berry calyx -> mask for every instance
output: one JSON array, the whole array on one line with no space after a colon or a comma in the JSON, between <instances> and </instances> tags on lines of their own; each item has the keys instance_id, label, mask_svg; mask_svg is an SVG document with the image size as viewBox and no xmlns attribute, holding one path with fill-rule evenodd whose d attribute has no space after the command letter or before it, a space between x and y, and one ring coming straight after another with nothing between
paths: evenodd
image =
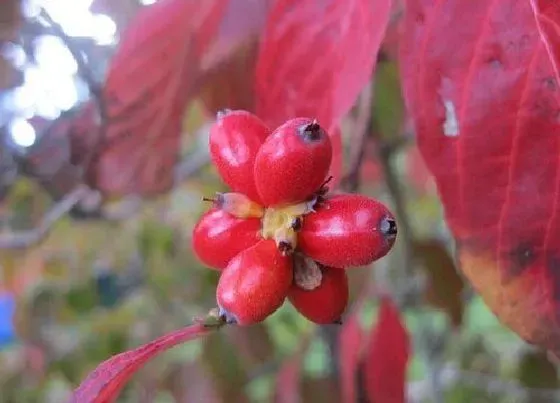
<instances>
[{"instance_id":1,"label":"berry calyx","mask_svg":"<svg viewBox=\"0 0 560 403\"><path fill-rule=\"evenodd\" d=\"M303 223L303 216L314 211L315 199L313 200L293 205L277 208L270 207L266 209L263 216L261 234L264 239L274 239L278 248L285 254L289 254L293 252L297 246L297 233L302 229Z\"/></svg>"},{"instance_id":2,"label":"berry calyx","mask_svg":"<svg viewBox=\"0 0 560 403\"><path fill-rule=\"evenodd\" d=\"M312 259L298 252L294 257L294 284L305 290L312 290L320 286L322 279L322 272L319 264Z\"/></svg>"},{"instance_id":3,"label":"berry calyx","mask_svg":"<svg viewBox=\"0 0 560 403\"><path fill-rule=\"evenodd\" d=\"M349 292L347 273L344 269L325 267L320 267L321 277L320 285L308 291L294 283L289 291L288 298L297 311L311 321L318 324L328 324L341 323L341 318L348 304Z\"/></svg>"},{"instance_id":4,"label":"berry calyx","mask_svg":"<svg viewBox=\"0 0 560 403\"><path fill-rule=\"evenodd\" d=\"M224 182L235 192L243 193L253 201L260 203L260 197L255 185L253 170L256 156L261 146L271 131L262 120L249 112L237 110L237 111L225 110L217 114L217 118L210 131L209 142L211 158Z\"/></svg>"},{"instance_id":5,"label":"berry calyx","mask_svg":"<svg viewBox=\"0 0 560 403\"><path fill-rule=\"evenodd\" d=\"M260 239L260 220L256 218L243 219L237 218L222 210L214 208L205 213L200 219L193 230L192 241L193 249L200 261L214 269L222 270L227 266L231 259L244 250L256 244Z\"/></svg>"},{"instance_id":6,"label":"berry calyx","mask_svg":"<svg viewBox=\"0 0 560 403\"><path fill-rule=\"evenodd\" d=\"M215 198L203 198L204 201L212 202L214 206L238 218L261 218L264 213L264 208L260 205L254 202L242 193L221 193L217 192Z\"/></svg>"},{"instance_id":7,"label":"berry calyx","mask_svg":"<svg viewBox=\"0 0 560 403\"><path fill-rule=\"evenodd\" d=\"M319 190L329 170L332 158L332 148L329 136L316 120L305 118L295 118L288 121L279 127L268 137L259 150L255 160L254 173L256 187L263 203L267 206L278 206L298 203L305 200Z\"/></svg>"},{"instance_id":8,"label":"berry calyx","mask_svg":"<svg viewBox=\"0 0 560 403\"><path fill-rule=\"evenodd\" d=\"M369 264L387 254L394 244L397 233L396 221L390 211L380 202L371 198L355 194L340 194L325 199L315 213L306 216L303 227L298 236L299 247L303 253L322 264L328 266L337 267L360 266Z\"/></svg>"},{"instance_id":9,"label":"berry calyx","mask_svg":"<svg viewBox=\"0 0 560 403\"><path fill-rule=\"evenodd\" d=\"M273 313L283 304L293 280L293 267L291 258L282 255L278 250L273 240L261 240L257 244L234 257L223 271L219 280L217 291L217 302L220 309L220 314L224 316L227 322L242 325L248 325L260 322Z\"/></svg>"}]
</instances>

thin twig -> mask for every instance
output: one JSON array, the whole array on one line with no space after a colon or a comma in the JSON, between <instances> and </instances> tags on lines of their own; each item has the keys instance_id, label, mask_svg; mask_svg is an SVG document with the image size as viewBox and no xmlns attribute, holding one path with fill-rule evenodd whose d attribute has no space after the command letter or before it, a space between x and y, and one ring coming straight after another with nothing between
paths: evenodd
<instances>
[{"instance_id":1,"label":"thin twig","mask_svg":"<svg viewBox=\"0 0 560 403\"><path fill-rule=\"evenodd\" d=\"M399 237L404 238L406 258L406 270L413 271L412 259L413 253L412 247L414 237L412 233L411 223L410 217L406 208L406 203L404 197L404 192L401 185L396 171L393 166L393 157L397 149L392 142L387 142L376 128L372 126L371 135L376 143L378 156L383 172L388 191L391 196L399 222Z\"/></svg>"},{"instance_id":2,"label":"thin twig","mask_svg":"<svg viewBox=\"0 0 560 403\"><path fill-rule=\"evenodd\" d=\"M373 86L367 86L362 93L358 107L357 114L354 123L353 132L356 133L356 137L352 139L352 145L349 158L349 169L342 182L341 187L350 192L358 192L360 185L360 172L365 157L367 141L370 136L369 132L371 127L372 111Z\"/></svg>"},{"instance_id":3,"label":"thin twig","mask_svg":"<svg viewBox=\"0 0 560 403\"><path fill-rule=\"evenodd\" d=\"M79 202L88 195L89 190L85 185L80 185L57 202L44 216L39 226L31 230L4 234L0 234L0 249L22 249L34 245L46 237L53 225L72 209Z\"/></svg>"}]
</instances>

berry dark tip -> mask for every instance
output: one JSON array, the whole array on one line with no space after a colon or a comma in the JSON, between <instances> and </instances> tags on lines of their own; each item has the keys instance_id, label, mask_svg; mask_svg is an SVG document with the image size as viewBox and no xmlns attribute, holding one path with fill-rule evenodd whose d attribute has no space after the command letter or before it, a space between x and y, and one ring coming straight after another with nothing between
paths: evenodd
<instances>
[{"instance_id":1,"label":"berry dark tip","mask_svg":"<svg viewBox=\"0 0 560 403\"><path fill-rule=\"evenodd\" d=\"M313 120L313 122L301 127L301 132L303 136L306 140L312 141L316 141L321 139L324 135L324 131L321 126L320 126L316 120Z\"/></svg>"},{"instance_id":2,"label":"berry dark tip","mask_svg":"<svg viewBox=\"0 0 560 403\"><path fill-rule=\"evenodd\" d=\"M298 232L302 229L303 223L301 217L297 217L295 218L294 218L291 224L291 228L295 231Z\"/></svg>"},{"instance_id":3,"label":"berry dark tip","mask_svg":"<svg viewBox=\"0 0 560 403\"><path fill-rule=\"evenodd\" d=\"M390 237L394 237L396 236L398 231L397 229L397 225L395 220L390 218L384 218L381 222L380 226L380 230L385 236Z\"/></svg>"},{"instance_id":4,"label":"berry dark tip","mask_svg":"<svg viewBox=\"0 0 560 403\"><path fill-rule=\"evenodd\" d=\"M221 193L219 193L217 192L215 197L214 198L204 197L201 199L204 201L213 203L214 206L219 208L223 206L224 204L224 195Z\"/></svg>"},{"instance_id":5,"label":"berry dark tip","mask_svg":"<svg viewBox=\"0 0 560 403\"><path fill-rule=\"evenodd\" d=\"M234 325L238 324L238 321L235 315L220 307L219 310L219 314L222 321L227 324L231 324Z\"/></svg>"},{"instance_id":6,"label":"berry dark tip","mask_svg":"<svg viewBox=\"0 0 560 403\"><path fill-rule=\"evenodd\" d=\"M340 318L338 319L334 321L333 320L333 324L340 325L344 324L343 323L342 319Z\"/></svg>"},{"instance_id":7,"label":"berry dark tip","mask_svg":"<svg viewBox=\"0 0 560 403\"><path fill-rule=\"evenodd\" d=\"M285 256L290 254L293 252L293 248L291 244L291 243L284 241L280 241L278 244L278 249L281 253L281 254Z\"/></svg>"},{"instance_id":8,"label":"berry dark tip","mask_svg":"<svg viewBox=\"0 0 560 403\"><path fill-rule=\"evenodd\" d=\"M216 114L216 119L218 119L218 120L223 118L233 112L231 111L233 110L225 108L227 109L225 109L219 110Z\"/></svg>"}]
</instances>

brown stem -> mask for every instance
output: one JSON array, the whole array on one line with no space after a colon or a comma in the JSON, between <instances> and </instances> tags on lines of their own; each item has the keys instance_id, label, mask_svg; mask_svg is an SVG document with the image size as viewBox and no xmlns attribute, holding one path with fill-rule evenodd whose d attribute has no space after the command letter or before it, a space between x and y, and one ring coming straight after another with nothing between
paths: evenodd
<instances>
[{"instance_id":1,"label":"brown stem","mask_svg":"<svg viewBox=\"0 0 560 403\"><path fill-rule=\"evenodd\" d=\"M46 237L53 225L67 213L88 194L89 190L86 186L81 185L64 197L51 208L44 216L39 226L31 230L4 234L0 234L0 249L21 249L29 247L39 242Z\"/></svg>"}]
</instances>

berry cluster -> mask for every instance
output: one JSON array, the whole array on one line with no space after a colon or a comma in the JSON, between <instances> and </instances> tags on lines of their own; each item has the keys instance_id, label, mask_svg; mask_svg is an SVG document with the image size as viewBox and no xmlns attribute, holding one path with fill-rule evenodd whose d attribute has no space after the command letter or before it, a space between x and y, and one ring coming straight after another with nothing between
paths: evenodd
<instances>
[{"instance_id":1,"label":"berry cluster","mask_svg":"<svg viewBox=\"0 0 560 403\"><path fill-rule=\"evenodd\" d=\"M355 194L329 194L327 177L333 155L329 135L315 120L304 118L291 119L272 131L257 117L249 112L229 110L219 113L210 133L210 151L212 160L223 180L231 189L232 193L220 193L210 200L214 206L200 218L193 231L193 248L200 260L210 267L222 271L217 290L217 300L221 316L229 323L247 325L262 321L280 307L287 297L302 315L319 325L339 322L348 302L348 283L345 268L366 265L386 255L393 245L397 232L394 218L387 208L376 200Z\"/></svg>"}]
</instances>

